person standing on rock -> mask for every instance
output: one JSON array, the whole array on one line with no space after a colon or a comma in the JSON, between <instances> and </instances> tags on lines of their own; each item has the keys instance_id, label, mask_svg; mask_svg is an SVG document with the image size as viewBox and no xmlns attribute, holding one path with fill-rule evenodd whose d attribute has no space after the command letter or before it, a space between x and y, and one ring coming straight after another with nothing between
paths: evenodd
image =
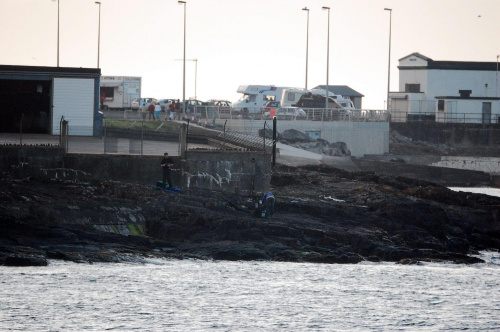
<instances>
[{"instance_id":1,"label":"person standing on rock","mask_svg":"<svg viewBox=\"0 0 500 332\"><path fill-rule=\"evenodd\" d=\"M170 167L174 166L173 165L173 161L169 156L168 158L168 153L165 152L163 158L161 162L161 165L163 174L162 185L163 183L163 188L166 188L166 180L168 183L169 189L173 190L173 186L171 180L171 171Z\"/></svg>"}]
</instances>

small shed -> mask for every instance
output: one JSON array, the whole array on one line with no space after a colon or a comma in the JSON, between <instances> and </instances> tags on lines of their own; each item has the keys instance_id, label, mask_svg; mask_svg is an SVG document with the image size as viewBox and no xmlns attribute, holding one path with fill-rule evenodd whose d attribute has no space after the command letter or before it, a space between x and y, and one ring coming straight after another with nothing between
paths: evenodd
<instances>
[{"instance_id":1,"label":"small shed","mask_svg":"<svg viewBox=\"0 0 500 332\"><path fill-rule=\"evenodd\" d=\"M0 113L0 132L5 133L33 133L56 135L60 134L60 122L62 118L69 122L69 135L78 136L99 136L102 128L102 115L99 111L100 68L78 68L0 65L0 98L1 102Z\"/></svg>"}]
</instances>

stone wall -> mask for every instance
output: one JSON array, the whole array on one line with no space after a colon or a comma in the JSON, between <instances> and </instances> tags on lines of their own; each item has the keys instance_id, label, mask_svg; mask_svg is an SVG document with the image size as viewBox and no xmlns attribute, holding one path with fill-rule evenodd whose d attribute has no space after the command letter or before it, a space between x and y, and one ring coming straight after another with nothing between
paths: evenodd
<instances>
[{"instance_id":1,"label":"stone wall","mask_svg":"<svg viewBox=\"0 0 500 332\"><path fill-rule=\"evenodd\" d=\"M380 161L361 159L353 159L354 163L358 166L360 170L383 174L395 177L399 176L431 182L445 186L472 186L485 187L493 185L492 177L487 173L479 171L432 166L410 164L386 161Z\"/></svg>"},{"instance_id":2,"label":"stone wall","mask_svg":"<svg viewBox=\"0 0 500 332\"><path fill-rule=\"evenodd\" d=\"M495 175L500 175L500 158L494 158L472 157L464 157L442 156L440 160L431 164L432 166L436 166L452 168L457 169L463 169L479 171Z\"/></svg>"},{"instance_id":3,"label":"stone wall","mask_svg":"<svg viewBox=\"0 0 500 332\"><path fill-rule=\"evenodd\" d=\"M439 144L446 144L459 147L473 147L477 146L500 147L500 124L459 124L431 122L421 121L423 122L390 123L391 130L395 130L402 135L416 140Z\"/></svg>"}]
</instances>

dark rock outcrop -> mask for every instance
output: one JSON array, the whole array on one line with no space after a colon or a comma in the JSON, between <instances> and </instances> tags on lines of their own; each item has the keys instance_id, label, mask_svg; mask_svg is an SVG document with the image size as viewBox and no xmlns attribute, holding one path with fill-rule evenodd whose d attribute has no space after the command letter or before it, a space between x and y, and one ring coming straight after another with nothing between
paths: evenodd
<instances>
[{"instance_id":1,"label":"dark rock outcrop","mask_svg":"<svg viewBox=\"0 0 500 332\"><path fill-rule=\"evenodd\" d=\"M243 197L206 190L187 189L181 194L166 193L147 186L113 182L80 183L75 181L3 180L0 187L0 265L44 265L49 258L77 262L109 262L141 260L144 256L230 260L263 260L328 263L357 263L361 261L389 261L411 264L423 261L450 261L458 263L476 263L481 261L473 256L479 250L500 248L500 198L476 194L456 192L428 182L399 177L380 176L369 172L354 173L324 166L310 166L301 168L280 168L273 173L271 183L277 200L275 214L270 218L254 218L254 204L261 196ZM120 229L143 229L142 236L128 236L102 231L104 229L118 233Z\"/></svg>"}]
</instances>

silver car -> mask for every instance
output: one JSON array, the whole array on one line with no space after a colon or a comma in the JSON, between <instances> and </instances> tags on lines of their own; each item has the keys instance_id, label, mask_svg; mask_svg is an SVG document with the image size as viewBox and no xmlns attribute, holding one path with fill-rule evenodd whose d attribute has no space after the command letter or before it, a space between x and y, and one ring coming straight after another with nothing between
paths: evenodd
<instances>
[{"instance_id":1,"label":"silver car","mask_svg":"<svg viewBox=\"0 0 500 332\"><path fill-rule=\"evenodd\" d=\"M303 109L296 107L289 107L285 108L279 108L275 110L275 116L276 116L278 120L290 120L295 118L296 119L305 119L307 114L306 113ZM271 111L266 111L263 115L263 119L271 119L271 114L270 116Z\"/></svg>"},{"instance_id":2,"label":"silver car","mask_svg":"<svg viewBox=\"0 0 500 332\"><path fill-rule=\"evenodd\" d=\"M141 107L143 103L145 104L146 108L152 103L157 103L157 100L154 98L137 98L133 100L131 104L131 109L133 110L137 110Z\"/></svg>"}]
</instances>

